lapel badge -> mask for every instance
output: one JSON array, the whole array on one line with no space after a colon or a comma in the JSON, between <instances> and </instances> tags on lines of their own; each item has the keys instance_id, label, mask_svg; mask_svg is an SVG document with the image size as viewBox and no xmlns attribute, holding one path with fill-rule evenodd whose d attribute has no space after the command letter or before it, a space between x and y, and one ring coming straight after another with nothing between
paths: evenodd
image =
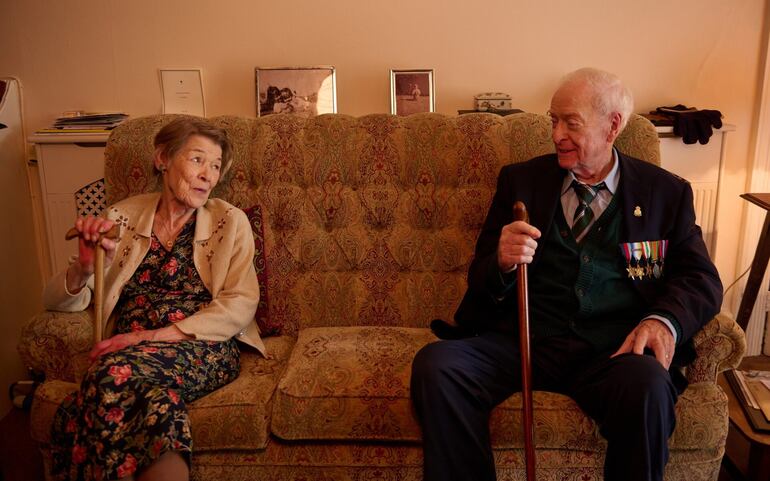
<instances>
[{"instance_id":1,"label":"lapel badge","mask_svg":"<svg viewBox=\"0 0 770 481\"><path fill-rule=\"evenodd\" d=\"M642 215L641 207L637 205L634 210L632 214L636 217L641 217Z\"/></svg>"}]
</instances>

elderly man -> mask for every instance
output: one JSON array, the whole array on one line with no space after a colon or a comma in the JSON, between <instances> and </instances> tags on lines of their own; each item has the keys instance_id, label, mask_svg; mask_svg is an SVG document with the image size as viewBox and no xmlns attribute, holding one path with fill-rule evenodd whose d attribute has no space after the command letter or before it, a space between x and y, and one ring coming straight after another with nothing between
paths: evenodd
<instances>
[{"instance_id":1,"label":"elderly man","mask_svg":"<svg viewBox=\"0 0 770 481\"><path fill-rule=\"evenodd\" d=\"M557 153L504 167L469 270L468 289L454 317L466 337L433 343L420 350L413 363L412 396L424 433L425 480L494 480L496 476L488 427L490 411L520 388L520 361L516 334L516 265L528 263L534 389L565 393L596 421L608 443L604 471L606 481L661 480L668 457L668 440L675 427L675 402L687 383L678 368L694 358L691 337L719 310L723 290L716 270L708 257L699 227L695 223L692 189L687 182L655 166L627 156L612 147L633 109L632 96L615 75L594 69L582 69L565 76L551 101L552 137ZM519 199L529 208L530 224L513 220L512 206Z\"/></svg>"}]
</instances>

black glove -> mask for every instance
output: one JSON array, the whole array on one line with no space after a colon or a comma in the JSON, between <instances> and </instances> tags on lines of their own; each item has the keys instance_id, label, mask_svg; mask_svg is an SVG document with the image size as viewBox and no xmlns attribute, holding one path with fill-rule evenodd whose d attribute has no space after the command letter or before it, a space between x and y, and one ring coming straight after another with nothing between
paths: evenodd
<instances>
[{"instance_id":1,"label":"black glove","mask_svg":"<svg viewBox=\"0 0 770 481\"><path fill-rule=\"evenodd\" d=\"M681 104L669 107L658 107L654 113L671 118L673 126L674 135L681 136L685 144L694 144L696 141L703 145L707 143L713 132L712 128L721 128L722 124L721 117L721 112L714 110L699 110L696 108L689 108Z\"/></svg>"}]
</instances>

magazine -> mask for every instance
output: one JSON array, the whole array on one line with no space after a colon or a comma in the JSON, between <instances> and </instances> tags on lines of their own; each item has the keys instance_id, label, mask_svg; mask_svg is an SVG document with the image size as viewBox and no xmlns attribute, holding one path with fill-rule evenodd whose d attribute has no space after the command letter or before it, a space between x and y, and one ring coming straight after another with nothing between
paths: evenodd
<instances>
[{"instance_id":1,"label":"magazine","mask_svg":"<svg viewBox=\"0 0 770 481\"><path fill-rule=\"evenodd\" d=\"M770 432L770 386L770 371L736 370L729 370L725 372L725 377L730 385L746 415L747 419L755 431Z\"/></svg>"}]
</instances>

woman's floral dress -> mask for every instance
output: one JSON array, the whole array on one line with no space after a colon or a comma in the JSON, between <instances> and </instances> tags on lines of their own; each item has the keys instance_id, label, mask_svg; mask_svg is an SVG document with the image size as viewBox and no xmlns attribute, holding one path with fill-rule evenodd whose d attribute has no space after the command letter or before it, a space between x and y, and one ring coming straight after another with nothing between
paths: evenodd
<instances>
[{"instance_id":1,"label":"woman's floral dress","mask_svg":"<svg viewBox=\"0 0 770 481\"><path fill-rule=\"evenodd\" d=\"M189 465L192 449L191 427L185 405L234 380L239 372L239 351L234 339L224 342L194 341L166 342L143 342L103 356L89 368L78 392L67 397L57 411L52 428L53 473L58 480L115 480L134 474L168 451L177 451L185 457ZM116 333L161 328L191 315L208 304L212 299L196 271L193 261L193 244L195 216L183 228L170 252L166 251L154 235L147 255L124 288L115 310L117 314Z\"/></svg>"}]
</instances>

